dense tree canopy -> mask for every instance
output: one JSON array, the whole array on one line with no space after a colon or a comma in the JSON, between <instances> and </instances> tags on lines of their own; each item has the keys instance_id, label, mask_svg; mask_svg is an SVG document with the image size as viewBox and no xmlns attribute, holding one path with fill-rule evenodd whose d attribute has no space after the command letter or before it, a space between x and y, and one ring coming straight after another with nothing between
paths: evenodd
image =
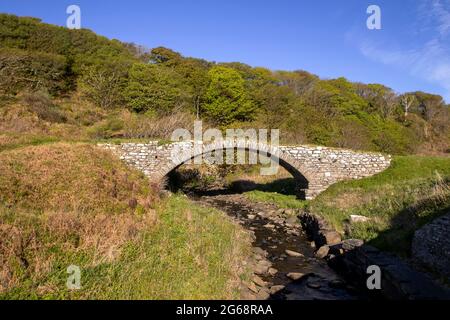
<instances>
[{"instance_id":1,"label":"dense tree canopy","mask_svg":"<svg viewBox=\"0 0 450 320\"><path fill-rule=\"evenodd\" d=\"M253 116L253 106L247 95L245 88L245 82L241 75L235 70L231 68L222 66L217 66L210 69L208 73L210 80L205 97L206 102L203 107L206 116L213 120L216 124L227 125L237 121L242 121L251 120Z\"/></svg>"},{"instance_id":2,"label":"dense tree canopy","mask_svg":"<svg viewBox=\"0 0 450 320\"><path fill-rule=\"evenodd\" d=\"M131 68L129 72L129 81L124 93L129 107L136 112L144 112L151 111L163 114L167 113L176 108L182 108L186 106L188 102L188 94L184 84L179 74L172 69L164 66L136 63Z\"/></svg>"},{"instance_id":3,"label":"dense tree canopy","mask_svg":"<svg viewBox=\"0 0 450 320\"><path fill-rule=\"evenodd\" d=\"M161 117L183 113L199 117L221 128L229 126L245 126L281 129L282 141L298 143L313 143L331 146L384 151L392 153L413 153L428 150L442 152L449 149L450 133L450 110L441 96L421 92L397 93L382 84L367 84L351 82L344 78L332 79L322 79L305 71L273 71L259 67L255 68L241 63L216 63L184 56L167 48L161 47L151 49L102 37L88 30L72 30L42 23L37 19L0 14L0 93L4 96L15 96L24 91L46 91L54 98L79 95L84 99L109 113L112 118L119 110L128 110L139 116L147 113Z\"/></svg>"}]
</instances>

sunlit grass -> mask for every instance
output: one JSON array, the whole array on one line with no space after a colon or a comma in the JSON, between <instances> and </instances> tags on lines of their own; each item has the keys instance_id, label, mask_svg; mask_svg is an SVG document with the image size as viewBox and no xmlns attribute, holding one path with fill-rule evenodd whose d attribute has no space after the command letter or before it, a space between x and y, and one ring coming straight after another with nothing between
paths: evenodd
<instances>
[{"instance_id":1,"label":"sunlit grass","mask_svg":"<svg viewBox=\"0 0 450 320\"><path fill-rule=\"evenodd\" d=\"M447 211L450 207L450 158L438 157L405 156L394 157L391 167L381 173L369 178L341 182L332 186L312 201L300 201L293 196L270 192L254 191L245 193L252 200L272 203L284 208L305 208L310 211L326 218L336 229L350 238L360 238L380 248L392 251L402 255L408 255L411 240L415 230L421 226ZM348 225L350 215L361 215L371 218L369 222Z\"/></svg>"},{"instance_id":2,"label":"sunlit grass","mask_svg":"<svg viewBox=\"0 0 450 320\"><path fill-rule=\"evenodd\" d=\"M117 158L88 144L77 144L58 143L27 147L0 152L0 299L233 299L239 297L240 278L248 278L249 274L243 263L251 253L251 240L249 234L222 212L198 206L179 194L163 199L154 184L138 172L128 168ZM81 268L81 290L69 291L66 287L67 269L71 264Z\"/></svg>"}]
</instances>

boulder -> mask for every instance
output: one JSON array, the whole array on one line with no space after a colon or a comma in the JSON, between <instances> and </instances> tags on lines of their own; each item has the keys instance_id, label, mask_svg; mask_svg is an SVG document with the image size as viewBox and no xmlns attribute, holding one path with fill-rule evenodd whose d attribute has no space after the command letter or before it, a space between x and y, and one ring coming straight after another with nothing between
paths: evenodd
<instances>
[{"instance_id":1,"label":"boulder","mask_svg":"<svg viewBox=\"0 0 450 320\"><path fill-rule=\"evenodd\" d=\"M245 283L246 287L252 292L254 293L258 293L258 289L254 283L252 282L250 283Z\"/></svg>"},{"instance_id":2,"label":"boulder","mask_svg":"<svg viewBox=\"0 0 450 320\"><path fill-rule=\"evenodd\" d=\"M312 289L317 289L321 288L321 285L319 283L315 282L309 282L308 281L307 286Z\"/></svg>"},{"instance_id":3,"label":"boulder","mask_svg":"<svg viewBox=\"0 0 450 320\"><path fill-rule=\"evenodd\" d=\"M333 230L321 230L320 235L324 238L325 244L330 245L334 245L340 243L342 240L341 235L337 232Z\"/></svg>"},{"instance_id":4,"label":"boulder","mask_svg":"<svg viewBox=\"0 0 450 320\"><path fill-rule=\"evenodd\" d=\"M260 260L256 265L254 269L254 273L260 275L264 275L269 271L267 270L271 267L271 263L269 261L265 260Z\"/></svg>"},{"instance_id":5,"label":"boulder","mask_svg":"<svg viewBox=\"0 0 450 320\"><path fill-rule=\"evenodd\" d=\"M342 242L341 246L344 251L350 251L355 249L364 245L364 241L359 239L347 239L343 241Z\"/></svg>"},{"instance_id":6,"label":"boulder","mask_svg":"<svg viewBox=\"0 0 450 320\"><path fill-rule=\"evenodd\" d=\"M256 297L257 300L266 300L270 298L270 296L269 292L267 292L262 290L260 291L259 291Z\"/></svg>"}]
</instances>

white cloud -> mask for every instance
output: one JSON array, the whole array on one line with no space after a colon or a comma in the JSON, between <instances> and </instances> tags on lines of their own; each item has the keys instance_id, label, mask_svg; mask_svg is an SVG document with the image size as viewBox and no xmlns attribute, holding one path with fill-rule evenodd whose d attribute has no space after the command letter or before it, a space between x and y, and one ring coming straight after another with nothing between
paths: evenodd
<instances>
[{"instance_id":1,"label":"white cloud","mask_svg":"<svg viewBox=\"0 0 450 320\"><path fill-rule=\"evenodd\" d=\"M448 9L450 6L450 1L440 0L433 0L431 4L431 8L430 15L435 18L437 19L438 27L438 29L441 35L448 35L450 32L450 9Z\"/></svg>"},{"instance_id":2,"label":"white cloud","mask_svg":"<svg viewBox=\"0 0 450 320\"><path fill-rule=\"evenodd\" d=\"M447 37L450 33L450 0L425 0L419 8L422 19L426 18L427 27L431 30L430 36L430 40L421 46L417 46L413 49L393 49L379 43L377 44L367 42L363 42L360 46L360 50L362 54L371 59L387 65L393 65L409 72L413 76L427 80L440 86L446 90L445 100L450 101L450 43Z\"/></svg>"},{"instance_id":3,"label":"white cloud","mask_svg":"<svg viewBox=\"0 0 450 320\"><path fill-rule=\"evenodd\" d=\"M450 34L450 0L420 0L418 8L418 16L424 28L436 30L441 36L445 36Z\"/></svg>"},{"instance_id":4,"label":"white cloud","mask_svg":"<svg viewBox=\"0 0 450 320\"><path fill-rule=\"evenodd\" d=\"M408 71L412 75L416 77L422 78L430 82L435 83L446 89L447 93L445 97L447 101L450 101L450 52L435 39L433 39L420 49L406 51L385 49L366 43L360 47L361 52L367 57L373 60L381 62L388 65L393 65Z\"/></svg>"}]
</instances>

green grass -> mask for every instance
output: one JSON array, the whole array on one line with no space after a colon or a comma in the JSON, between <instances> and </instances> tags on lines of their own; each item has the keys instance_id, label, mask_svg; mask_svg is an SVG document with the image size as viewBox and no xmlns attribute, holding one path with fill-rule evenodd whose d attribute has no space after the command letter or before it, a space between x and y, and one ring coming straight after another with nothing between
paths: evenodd
<instances>
[{"instance_id":1,"label":"green grass","mask_svg":"<svg viewBox=\"0 0 450 320\"><path fill-rule=\"evenodd\" d=\"M306 208L308 201L304 201L298 200L296 196L292 195L286 195L274 192L256 191L249 191L244 194L251 200L257 202L264 202L268 203L273 204L281 208L300 209Z\"/></svg>"},{"instance_id":2,"label":"green grass","mask_svg":"<svg viewBox=\"0 0 450 320\"><path fill-rule=\"evenodd\" d=\"M406 257L409 253L411 241L415 231L428 222L450 210L450 158L438 157L406 156L398 156L393 158L392 165L387 170L375 176L359 180L353 180L341 182L332 186L312 201L301 201L292 196L270 192L253 191L246 193L249 198L256 201L263 201L275 204L283 208L305 208L324 217L339 231L346 234L348 238L360 238L381 249L390 251ZM348 224L350 215L362 215L368 217L372 220L366 223Z\"/></svg>"},{"instance_id":3,"label":"green grass","mask_svg":"<svg viewBox=\"0 0 450 320\"><path fill-rule=\"evenodd\" d=\"M446 212L450 207L450 191L449 187L450 175L450 158L407 156L405 157L394 157L391 168L379 174L369 178L338 183L330 188L310 203L309 209L313 212L320 214L328 220L340 231L346 230L349 237L361 238L382 249L392 251L398 254L408 256L410 244L415 231L420 227ZM362 215L370 218L371 222L354 224L349 227L344 227L351 215Z\"/></svg>"},{"instance_id":4,"label":"green grass","mask_svg":"<svg viewBox=\"0 0 450 320\"><path fill-rule=\"evenodd\" d=\"M172 196L158 211L160 221L154 230L145 230L136 240L127 242L124 246L119 258L110 262L93 263L98 253L94 250L68 250L70 239L63 241L51 233L39 216L3 210L0 216L2 221L11 223L22 229L22 235L38 233L39 242L46 244L37 254L43 266L48 258L52 261L47 272L31 272L18 263L12 265L18 282L10 291L0 293L0 299L232 299L239 298L239 288L240 276L247 279L250 274L240 267L242 262L251 252L250 238L241 228L216 210L200 208L181 196ZM81 290L72 291L66 290L67 270L68 265L78 265L81 269Z\"/></svg>"},{"instance_id":5,"label":"green grass","mask_svg":"<svg viewBox=\"0 0 450 320\"><path fill-rule=\"evenodd\" d=\"M29 137L25 136L21 136L13 138L11 138L11 141L6 141L8 142L2 144L0 140L0 152L5 151L11 150L28 146L35 146L52 143L60 141L60 139L56 137L50 136L39 135L37 136L31 136Z\"/></svg>"},{"instance_id":6,"label":"green grass","mask_svg":"<svg viewBox=\"0 0 450 320\"><path fill-rule=\"evenodd\" d=\"M251 240L249 234L239 225L217 210L201 207L182 196L160 197L159 187L139 173L125 166L119 159L88 144L55 143L0 152L0 299L231 299L239 297L240 278L248 279L249 275L242 263L251 253ZM66 290L67 268L72 265L80 266L82 290L72 291Z\"/></svg>"},{"instance_id":7,"label":"green grass","mask_svg":"<svg viewBox=\"0 0 450 320\"><path fill-rule=\"evenodd\" d=\"M198 207L181 196L170 198L167 205L160 213L161 221L157 231L146 236L139 248L129 247L122 260L121 287L113 291L116 297L155 299L227 299L238 298L239 270L242 261L250 252L251 247L248 235L222 213L215 210ZM130 279L139 279L139 284Z\"/></svg>"}]
</instances>

